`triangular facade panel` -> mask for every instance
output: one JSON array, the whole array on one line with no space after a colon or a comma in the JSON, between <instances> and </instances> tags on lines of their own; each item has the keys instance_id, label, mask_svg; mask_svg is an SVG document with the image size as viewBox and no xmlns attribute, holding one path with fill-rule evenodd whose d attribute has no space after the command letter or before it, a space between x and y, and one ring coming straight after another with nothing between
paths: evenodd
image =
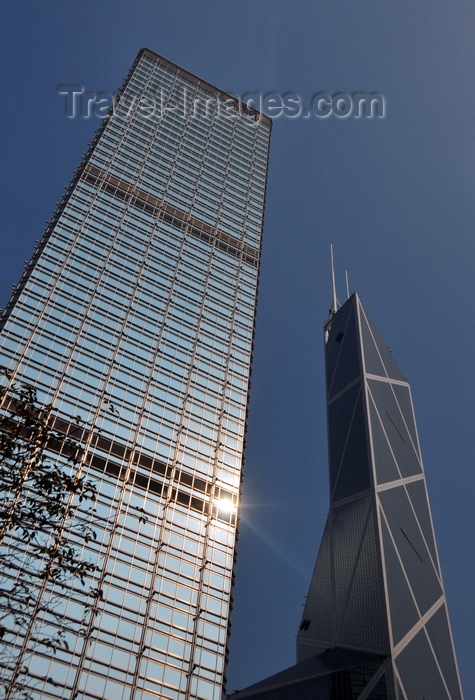
<instances>
[{"instance_id":1,"label":"triangular facade panel","mask_svg":"<svg viewBox=\"0 0 475 700\"><path fill-rule=\"evenodd\" d=\"M365 420L363 394L361 384L358 383L341 395L328 406L329 420L329 443L331 486L331 494L332 500L337 501L368 489L371 485L369 456L365 428Z\"/></svg>"},{"instance_id":2,"label":"triangular facade panel","mask_svg":"<svg viewBox=\"0 0 475 700\"><path fill-rule=\"evenodd\" d=\"M434 563L438 561L435 539L429 507L425 480L421 479L405 485L406 490L426 544L428 548ZM437 569L439 572L439 566L437 562Z\"/></svg>"},{"instance_id":3,"label":"triangular facade panel","mask_svg":"<svg viewBox=\"0 0 475 700\"><path fill-rule=\"evenodd\" d=\"M422 465L417 443L415 444L408 429L406 420L396 400L390 383L376 380L368 379L367 385L388 442L402 477L414 476L422 473Z\"/></svg>"},{"instance_id":4,"label":"triangular facade panel","mask_svg":"<svg viewBox=\"0 0 475 700\"><path fill-rule=\"evenodd\" d=\"M384 373L383 375L395 380L406 381L405 376L394 359L390 350L384 341L375 325L358 299L362 320L361 325L362 329L367 327L374 344L377 348L378 354L384 367ZM381 374L378 372L371 372L370 368L366 366L366 373ZM366 345L364 351L366 360Z\"/></svg>"},{"instance_id":5,"label":"triangular facade panel","mask_svg":"<svg viewBox=\"0 0 475 700\"><path fill-rule=\"evenodd\" d=\"M369 409L372 443L375 467L375 474L377 483L382 484L395 481L401 478L401 473L399 469L380 415L371 394L369 396Z\"/></svg>"},{"instance_id":6,"label":"triangular facade panel","mask_svg":"<svg viewBox=\"0 0 475 700\"><path fill-rule=\"evenodd\" d=\"M379 574L379 564L376 554L376 540L374 514L371 506L368 513L358 550L358 554L352 572L351 580L346 597L344 607L338 623L338 638L341 643L385 653L388 649L385 622L383 591ZM363 605L367 613L363 621L359 613ZM339 552L335 551L335 576L337 576L336 563Z\"/></svg>"},{"instance_id":7,"label":"triangular facade panel","mask_svg":"<svg viewBox=\"0 0 475 700\"><path fill-rule=\"evenodd\" d=\"M363 313L361 315L361 338L364 357L365 369L364 367L365 373L380 376L385 378L387 377L387 373L381 357L381 354L374 337Z\"/></svg>"},{"instance_id":8,"label":"triangular facade panel","mask_svg":"<svg viewBox=\"0 0 475 700\"><path fill-rule=\"evenodd\" d=\"M420 614L416 606L414 595L411 590L410 584L406 576L398 553L386 524L383 518L381 525L387 591L389 607L391 614L389 621L391 625L393 646L397 645L420 620Z\"/></svg>"},{"instance_id":9,"label":"triangular facade panel","mask_svg":"<svg viewBox=\"0 0 475 700\"><path fill-rule=\"evenodd\" d=\"M400 410L404 418L407 427L410 433L413 443L418 454L420 455L419 450L418 438L416 429L414 412L412 404L410 388L408 384L402 385L395 383L390 383Z\"/></svg>"},{"instance_id":10,"label":"triangular facade panel","mask_svg":"<svg viewBox=\"0 0 475 700\"><path fill-rule=\"evenodd\" d=\"M328 332L325 345L325 367L326 379L327 395L331 397L335 393L332 388L337 364L341 353L342 346L341 341L344 336L349 316L353 311L352 305L348 305L344 310L339 313L332 323L331 328Z\"/></svg>"},{"instance_id":11,"label":"triangular facade panel","mask_svg":"<svg viewBox=\"0 0 475 700\"><path fill-rule=\"evenodd\" d=\"M335 509L334 528L340 533L335 539L335 580L346 579L346 591L344 585L341 591L337 591L337 637L340 643L383 652L387 651L387 641L384 617L383 587L381 581L377 549L376 524L371 500L367 497ZM338 567L340 562L346 560L348 569L340 574ZM356 555L353 561L347 553L349 544ZM363 606L369 612L362 621L360 611ZM344 520L343 528L339 520Z\"/></svg>"},{"instance_id":12,"label":"triangular facade panel","mask_svg":"<svg viewBox=\"0 0 475 700\"><path fill-rule=\"evenodd\" d=\"M433 560L424 540L419 526L404 487L399 487L379 493L382 511L393 541L413 594L421 616L425 614L440 598L443 594L442 586L439 577L437 564Z\"/></svg>"},{"instance_id":13,"label":"triangular facade panel","mask_svg":"<svg viewBox=\"0 0 475 700\"><path fill-rule=\"evenodd\" d=\"M361 382L349 388L344 394L331 402L328 407L329 424L328 429L328 438L330 462L330 495L334 491L340 470L341 463L345 453L358 399L362 390Z\"/></svg>"},{"instance_id":14,"label":"triangular facade panel","mask_svg":"<svg viewBox=\"0 0 475 700\"><path fill-rule=\"evenodd\" d=\"M318 555L300 627L298 638L302 646L301 651L298 655L301 660L307 657L307 653L314 654L313 650L309 651L307 646L311 641L326 642L327 646L331 644L332 636L332 604L331 559L330 526L327 522Z\"/></svg>"},{"instance_id":15,"label":"triangular facade panel","mask_svg":"<svg viewBox=\"0 0 475 700\"><path fill-rule=\"evenodd\" d=\"M333 397L361 375L361 367L358 348L358 338L356 304L349 304L347 313L343 317L343 322L338 324L336 328L331 328L326 346L326 353L330 366L327 373L327 388L328 398Z\"/></svg>"},{"instance_id":16,"label":"triangular facade panel","mask_svg":"<svg viewBox=\"0 0 475 700\"><path fill-rule=\"evenodd\" d=\"M445 682L448 688L452 700L458 700L461 698L458 671L452 651L452 643L446 605L444 604L439 608L427 622L425 626L429 642Z\"/></svg>"},{"instance_id":17,"label":"triangular facade panel","mask_svg":"<svg viewBox=\"0 0 475 700\"><path fill-rule=\"evenodd\" d=\"M450 694L428 640L425 630L421 629L416 635L395 658L395 665L405 693L408 700L433 700L459 700L460 695Z\"/></svg>"}]
</instances>

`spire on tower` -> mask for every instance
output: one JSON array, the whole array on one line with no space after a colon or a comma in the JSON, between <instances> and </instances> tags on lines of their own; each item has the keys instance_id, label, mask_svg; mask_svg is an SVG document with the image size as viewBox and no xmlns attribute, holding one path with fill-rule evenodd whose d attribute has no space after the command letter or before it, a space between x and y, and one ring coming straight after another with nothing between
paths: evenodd
<instances>
[{"instance_id":1,"label":"spire on tower","mask_svg":"<svg viewBox=\"0 0 475 700\"><path fill-rule=\"evenodd\" d=\"M332 305L330 311L332 315L336 313L340 307L340 305L338 302L336 294L336 286L334 266L333 246L334 245L330 244L331 267L332 289Z\"/></svg>"}]
</instances>

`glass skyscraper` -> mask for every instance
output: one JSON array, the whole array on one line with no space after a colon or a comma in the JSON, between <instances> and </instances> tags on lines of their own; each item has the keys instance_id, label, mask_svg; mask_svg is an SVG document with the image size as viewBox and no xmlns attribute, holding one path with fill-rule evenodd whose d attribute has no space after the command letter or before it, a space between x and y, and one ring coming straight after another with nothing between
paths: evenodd
<instances>
[{"instance_id":1,"label":"glass skyscraper","mask_svg":"<svg viewBox=\"0 0 475 700\"><path fill-rule=\"evenodd\" d=\"M3 637L11 656L7 664L21 664L21 677L34 698L72 698L79 700L150 700L158 698L216 700L221 697L226 661L237 521L259 265L271 120L145 48L137 56L108 118L103 121L0 319L0 363L5 387L24 384L37 388L40 402L50 406L57 431L78 436L85 453L80 469L97 483L98 497L94 527L98 538L88 546L97 568L92 584L102 595L90 598L93 613L86 620L74 589L58 592L68 645L52 654L34 643L31 631Z\"/></svg>"},{"instance_id":2,"label":"glass skyscraper","mask_svg":"<svg viewBox=\"0 0 475 700\"><path fill-rule=\"evenodd\" d=\"M334 296L330 317L325 326L325 353L329 452L330 510L297 636L297 664L232 696L237 700L309 700L463 700L426 487L409 384L356 293L340 308Z\"/></svg>"}]
</instances>

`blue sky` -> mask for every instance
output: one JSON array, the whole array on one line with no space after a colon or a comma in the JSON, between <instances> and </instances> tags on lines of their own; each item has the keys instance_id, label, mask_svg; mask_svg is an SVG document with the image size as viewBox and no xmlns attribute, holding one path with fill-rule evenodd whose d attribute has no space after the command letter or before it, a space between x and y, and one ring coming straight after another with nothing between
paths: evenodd
<instances>
[{"instance_id":1,"label":"blue sky","mask_svg":"<svg viewBox=\"0 0 475 700\"><path fill-rule=\"evenodd\" d=\"M344 299L344 269L349 268L350 289L357 290L411 384L454 637L466 698L475 697L475 678L472 671L475 620L474 507L474 393L473 354L475 331L472 310L475 287L474 265L475 93L472 89L475 60L475 6L467 2L381 2L259 0L91 1L68 3L46 0L41 3L19 1L4 4L2 28L2 207L3 219L0 304L4 303L99 123L97 119L68 119L57 85L80 84L90 91L116 90L140 47L146 46L229 92L297 92L308 105L316 93L378 92L386 97L385 119L276 119L273 128L243 504L228 689L241 688L294 662L295 636L328 508L326 424L324 400L322 326L330 305L329 244L334 243L339 294Z\"/></svg>"}]
</instances>

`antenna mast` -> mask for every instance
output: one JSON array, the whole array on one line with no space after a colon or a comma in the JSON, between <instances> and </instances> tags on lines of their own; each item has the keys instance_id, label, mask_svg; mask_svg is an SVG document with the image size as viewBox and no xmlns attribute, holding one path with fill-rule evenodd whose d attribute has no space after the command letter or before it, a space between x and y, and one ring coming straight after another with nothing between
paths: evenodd
<instances>
[{"instance_id":1,"label":"antenna mast","mask_svg":"<svg viewBox=\"0 0 475 700\"><path fill-rule=\"evenodd\" d=\"M331 314L335 314L338 310L339 306L337 299L336 292L336 286L334 266L333 246L334 245L330 244L331 264L332 291L332 299Z\"/></svg>"}]
</instances>

